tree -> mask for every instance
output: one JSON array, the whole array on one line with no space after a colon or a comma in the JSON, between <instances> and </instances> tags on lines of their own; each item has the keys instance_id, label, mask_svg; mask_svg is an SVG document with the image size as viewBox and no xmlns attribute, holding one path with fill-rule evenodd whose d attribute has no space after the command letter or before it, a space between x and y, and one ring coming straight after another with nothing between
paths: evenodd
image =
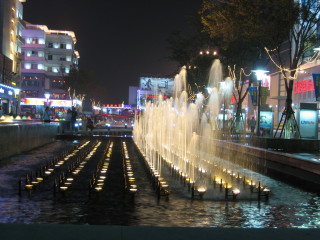
<instances>
[{"instance_id":1,"label":"tree","mask_svg":"<svg viewBox=\"0 0 320 240\"><path fill-rule=\"evenodd\" d=\"M300 137L299 127L295 119L292 107L292 99L294 80L296 79L299 68L310 54L319 42L318 28L320 9L320 5L318 0L305 0L303 1L289 3L285 11L287 14L294 13L294 17L289 24L291 27L290 31L286 33L286 41L281 42L278 46L270 48L266 47L266 50L274 64L280 71L284 82L287 95L286 100L285 107L281 118L283 121L279 123L275 137L279 129L281 129L279 137L281 138L284 130L286 138L296 137ZM289 49L286 53L283 49Z\"/></svg>"},{"instance_id":2,"label":"tree","mask_svg":"<svg viewBox=\"0 0 320 240\"><path fill-rule=\"evenodd\" d=\"M318 17L319 13L319 2L315 0L293 1L295 0L268 0L262 1L232 0L228 1L224 0L219 1L209 0L204 0L201 15L202 22L204 26L204 30L208 32L212 38L219 39L220 47L226 52L225 56L231 61L236 62L233 55L235 46L248 49L240 49L245 51L249 50L248 54L239 55L234 57L244 56L252 61L260 61L264 59L263 53L260 49L265 49L269 58L282 74L286 89L287 95L285 109L283 113L284 119L284 128L290 129L295 131L299 134L298 124L294 124L294 113L291 105L292 103L293 82L296 77L297 70L302 63L306 55L315 45L318 41L316 32L319 21ZM248 64L244 62L244 67ZM256 53L256 60L254 56Z\"/></svg>"},{"instance_id":3,"label":"tree","mask_svg":"<svg viewBox=\"0 0 320 240\"><path fill-rule=\"evenodd\" d=\"M261 53L263 52L263 47L259 45L256 37L249 37L249 35L254 35L255 32L250 32L254 25L253 23L250 23L252 17L249 13L256 10L256 1L252 1L252 4L248 4L248 1L243 0L229 1L211 1L205 0L200 12L201 16L201 21L203 25L203 30L208 33L210 37L214 40L219 50L219 57L227 69L225 72L229 73L229 77L233 80L234 91L233 92L236 103L236 113L232 123L231 130L233 133L237 133L245 129L242 125L242 104L248 93L249 87L253 80L252 76L250 74L246 75L245 72L249 72L256 67L257 58L262 62L263 58Z\"/></svg>"},{"instance_id":4,"label":"tree","mask_svg":"<svg viewBox=\"0 0 320 240\"><path fill-rule=\"evenodd\" d=\"M201 92L205 93L205 89L207 85L208 81L208 73L213 61L218 57L214 54L215 50L213 40L210 39L206 33L202 33L195 25L193 35L189 35L185 36L180 32L176 32L170 36L167 40L171 54L168 58L175 61L179 63L179 67L186 66L187 74L187 80L192 92L191 94Z\"/></svg>"}]
</instances>

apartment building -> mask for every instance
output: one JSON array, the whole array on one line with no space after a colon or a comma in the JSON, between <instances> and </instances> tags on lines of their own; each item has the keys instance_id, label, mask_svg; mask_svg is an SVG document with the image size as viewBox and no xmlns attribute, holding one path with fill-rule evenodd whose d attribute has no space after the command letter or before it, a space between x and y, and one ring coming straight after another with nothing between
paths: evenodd
<instances>
[{"instance_id":1,"label":"apartment building","mask_svg":"<svg viewBox=\"0 0 320 240\"><path fill-rule=\"evenodd\" d=\"M22 47L22 53L23 57L22 66L22 80L21 84L23 105L22 112L36 113L42 110L44 105L49 104L48 99L70 100L68 89L66 82L66 77L69 73L71 68L78 66L79 53L75 50L76 38L74 32L70 31L50 30L46 25L37 25L29 23L25 23L26 28L22 32L25 43ZM41 99L35 104L25 102L29 98L36 98ZM59 111L63 111L61 108Z\"/></svg>"},{"instance_id":2,"label":"apartment building","mask_svg":"<svg viewBox=\"0 0 320 240\"><path fill-rule=\"evenodd\" d=\"M25 0L0 0L0 107L5 115L10 112L17 113L19 106L19 85L21 74L20 72L22 56L21 54L24 41L22 37L22 32L24 28L23 19L23 7L22 3L27 1Z\"/></svg>"}]
</instances>

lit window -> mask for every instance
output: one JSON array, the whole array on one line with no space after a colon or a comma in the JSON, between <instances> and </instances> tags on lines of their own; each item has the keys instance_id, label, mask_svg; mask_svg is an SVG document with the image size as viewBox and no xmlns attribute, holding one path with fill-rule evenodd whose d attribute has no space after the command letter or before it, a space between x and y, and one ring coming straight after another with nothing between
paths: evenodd
<instances>
[{"instance_id":1,"label":"lit window","mask_svg":"<svg viewBox=\"0 0 320 240\"><path fill-rule=\"evenodd\" d=\"M66 61L71 61L71 56L67 56L66 59Z\"/></svg>"},{"instance_id":2,"label":"lit window","mask_svg":"<svg viewBox=\"0 0 320 240\"><path fill-rule=\"evenodd\" d=\"M66 49L72 49L72 44L66 44Z\"/></svg>"},{"instance_id":3,"label":"lit window","mask_svg":"<svg viewBox=\"0 0 320 240\"><path fill-rule=\"evenodd\" d=\"M27 38L26 41L27 44L31 44L32 39L31 38Z\"/></svg>"},{"instance_id":4,"label":"lit window","mask_svg":"<svg viewBox=\"0 0 320 240\"><path fill-rule=\"evenodd\" d=\"M43 70L43 64L38 64L38 68L39 70Z\"/></svg>"},{"instance_id":5,"label":"lit window","mask_svg":"<svg viewBox=\"0 0 320 240\"><path fill-rule=\"evenodd\" d=\"M38 43L41 44L45 44L45 40L43 38L39 38Z\"/></svg>"},{"instance_id":6,"label":"lit window","mask_svg":"<svg viewBox=\"0 0 320 240\"><path fill-rule=\"evenodd\" d=\"M53 46L55 48L59 48L60 46L60 44L58 43L54 43Z\"/></svg>"},{"instance_id":7,"label":"lit window","mask_svg":"<svg viewBox=\"0 0 320 240\"><path fill-rule=\"evenodd\" d=\"M31 69L31 64L29 63L25 63L25 69Z\"/></svg>"},{"instance_id":8,"label":"lit window","mask_svg":"<svg viewBox=\"0 0 320 240\"><path fill-rule=\"evenodd\" d=\"M57 69L56 67L52 69L53 72L58 73L58 67Z\"/></svg>"}]
</instances>

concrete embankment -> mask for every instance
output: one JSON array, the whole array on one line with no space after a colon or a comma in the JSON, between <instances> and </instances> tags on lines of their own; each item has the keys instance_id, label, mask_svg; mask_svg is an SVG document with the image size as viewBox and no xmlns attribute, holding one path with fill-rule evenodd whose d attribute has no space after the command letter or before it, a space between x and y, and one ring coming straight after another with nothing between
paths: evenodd
<instances>
[{"instance_id":1,"label":"concrete embankment","mask_svg":"<svg viewBox=\"0 0 320 240\"><path fill-rule=\"evenodd\" d=\"M54 141L58 131L59 127L59 123L42 124L41 123L37 124L20 125L16 124L0 126L0 159L1 159L17 154L21 153L46 144Z\"/></svg>"},{"instance_id":2,"label":"concrete embankment","mask_svg":"<svg viewBox=\"0 0 320 240\"><path fill-rule=\"evenodd\" d=\"M276 173L277 176L282 176L287 180L293 181L296 183L300 181L302 187L308 187L312 188L320 186L320 162L312 161L311 160L298 158L293 154L275 151L236 143L232 142L217 140L213 140L218 151L217 152L219 156L241 165L246 164L246 167L251 166L252 169L258 172L259 168L266 169L270 173ZM305 185L306 182L310 185Z\"/></svg>"}]
</instances>

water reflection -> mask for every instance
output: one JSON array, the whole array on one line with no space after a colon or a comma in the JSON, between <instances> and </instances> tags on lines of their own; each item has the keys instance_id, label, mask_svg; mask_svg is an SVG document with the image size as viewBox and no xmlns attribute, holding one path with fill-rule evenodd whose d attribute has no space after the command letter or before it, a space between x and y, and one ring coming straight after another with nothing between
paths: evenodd
<instances>
[{"instance_id":1,"label":"water reflection","mask_svg":"<svg viewBox=\"0 0 320 240\"><path fill-rule=\"evenodd\" d=\"M174 191L168 199L164 198L158 200L143 169L136 156L133 158L137 184L141 190L137 194L134 201L124 201L118 196L107 195L99 199L89 199L87 195L80 193L75 198L53 198L52 192L46 192L42 194L34 194L30 199L26 196L19 197L17 193L17 179L41 162L53 156L68 144L72 146L73 142L55 142L55 143L29 153L13 157L0 164L0 223L45 223L68 224L95 224L116 225L190 227L228 227L251 228L320 228L320 198L315 194L306 192L264 176L258 176L273 190L269 201L218 201L194 200L185 197L178 191ZM130 152L133 149L131 145Z\"/></svg>"}]
</instances>

